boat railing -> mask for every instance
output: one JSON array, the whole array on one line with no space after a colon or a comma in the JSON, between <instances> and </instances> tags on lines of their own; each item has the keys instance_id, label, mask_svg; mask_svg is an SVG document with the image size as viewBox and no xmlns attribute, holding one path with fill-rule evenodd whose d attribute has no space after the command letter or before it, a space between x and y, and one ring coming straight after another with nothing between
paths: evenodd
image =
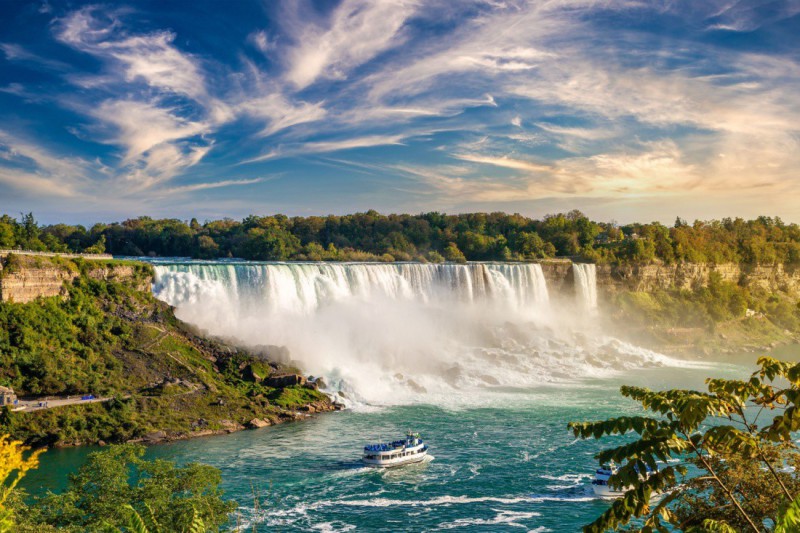
<instances>
[{"instance_id":1,"label":"boat railing","mask_svg":"<svg viewBox=\"0 0 800 533\"><path fill-rule=\"evenodd\" d=\"M364 447L364 451L374 452L385 451L392 451L406 447L415 447L424 444L421 440L415 443L404 441L395 441L391 443L387 443L368 445Z\"/></svg>"}]
</instances>

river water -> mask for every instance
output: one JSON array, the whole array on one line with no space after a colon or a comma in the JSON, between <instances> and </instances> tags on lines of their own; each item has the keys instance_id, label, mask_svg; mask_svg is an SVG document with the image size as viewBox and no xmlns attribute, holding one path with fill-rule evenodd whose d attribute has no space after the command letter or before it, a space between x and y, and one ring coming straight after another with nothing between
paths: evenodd
<instances>
[{"instance_id":1,"label":"river water","mask_svg":"<svg viewBox=\"0 0 800 533\"><path fill-rule=\"evenodd\" d=\"M566 428L566 423L636 413L636 405L617 394L621 383L653 387L702 387L705 376L746 376L751 369L733 365L704 365L671 359L608 337L596 328L596 291L593 285L547 292L540 269L524 265L415 266L230 264L173 261L159 265L154 293L177 307L178 316L210 331L254 345L277 344L288 347L293 359L308 372L327 376L332 393L347 391L349 410L320 415L305 421L227 435L153 446L147 456L211 464L222 470L224 490L241 505L233 521L261 531L577 531L607 508L608 502L594 498L590 483L596 464L593 455L613 442L577 441ZM358 462L363 444L400 438L408 428L420 433L430 446L431 462L383 471L365 468ZM28 490L58 489L92 449L52 450L42 457L42 467L24 480ZM594 283L593 270L582 266L576 284Z\"/></svg>"}]
</instances>

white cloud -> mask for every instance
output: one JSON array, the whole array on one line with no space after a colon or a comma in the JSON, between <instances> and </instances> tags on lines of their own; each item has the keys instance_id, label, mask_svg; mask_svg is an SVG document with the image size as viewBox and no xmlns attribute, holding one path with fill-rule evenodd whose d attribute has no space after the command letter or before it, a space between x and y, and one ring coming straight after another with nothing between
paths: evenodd
<instances>
[{"instance_id":1,"label":"white cloud","mask_svg":"<svg viewBox=\"0 0 800 533\"><path fill-rule=\"evenodd\" d=\"M11 61L28 62L40 65L50 69L62 71L66 70L70 67L66 63L56 60L42 57L17 44L11 43L0 43L0 48L7 59Z\"/></svg>"},{"instance_id":2,"label":"white cloud","mask_svg":"<svg viewBox=\"0 0 800 533\"><path fill-rule=\"evenodd\" d=\"M92 164L79 158L62 157L6 131L0 130L0 182L26 193L67 198L75 198L81 195L81 190L91 183L89 175L96 172Z\"/></svg>"},{"instance_id":3,"label":"white cloud","mask_svg":"<svg viewBox=\"0 0 800 533\"><path fill-rule=\"evenodd\" d=\"M126 153L123 163L128 164L157 145L202 134L208 131L208 125L201 122L195 122L180 118L169 109L162 108L150 103L135 101L119 101L109 100L100 105L90 113L104 123L110 125L116 130L116 134L107 141L126 147Z\"/></svg>"},{"instance_id":4,"label":"white cloud","mask_svg":"<svg viewBox=\"0 0 800 533\"><path fill-rule=\"evenodd\" d=\"M352 137L340 140L321 141L282 145L266 154L242 162L242 164L251 163L281 158L354 149L391 145L400 145L407 137L403 135L368 135L360 137Z\"/></svg>"},{"instance_id":5,"label":"white cloud","mask_svg":"<svg viewBox=\"0 0 800 533\"><path fill-rule=\"evenodd\" d=\"M114 13L101 12L99 8L89 6L73 13L61 21L58 35L61 40L79 50L106 59L113 68L119 68L126 81L132 82L140 79L150 86L162 90L184 95L202 102L208 99L203 75L196 59L172 46L176 35L168 31L159 31L142 35L127 35L121 31L121 24Z\"/></svg>"},{"instance_id":6,"label":"white cloud","mask_svg":"<svg viewBox=\"0 0 800 533\"><path fill-rule=\"evenodd\" d=\"M325 117L327 112L323 106L322 102L316 103L299 102L295 103L289 101L283 94L273 93L265 96L257 97L245 101L237 107L239 112L265 120L268 124L260 134L267 136L295 125L304 123L317 121Z\"/></svg>"},{"instance_id":7,"label":"white cloud","mask_svg":"<svg viewBox=\"0 0 800 533\"><path fill-rule=\"evenodd\" d=\"M548 172L552 170L551 166L524 160L510 158L506 156L498 157L474 154L457 154L453 157L466 161L512 169L517 170L521 170L533 172Z\"/></svg>"},{"instance_id":8,"label":"white cloud","mask_svg":"<svg viewBox=\"0 0 800 533\"><path fill-rule=\"evenodd\" d=\"M128 81L141 79L153 87L185 95L200 101L207 98L204 80L195 61L172 46L175 35L169 32L158 32L150 35L130 37L119 41L99 43L99 49L104 50L112 57L122 64Z\"/></svg>"},{"instance_id":9,"label":"white cloud","mask_svg":"<svg viewBox=\"0 0 800 533\"><path fill-rule=\"evenodd\" d=\"M150 103L134 101L120 101L108 100L89 112L111 131L104 142L124 147L125 153L120 165L128 180L136 183L136 187L148 187L165 180L171 179L182 171L198 163L211 148L211 142L199 137L209 131L209 124L201 122L192 121L178 117L169 109L162 108Z\"/></svg>"},{"instance_id":10,"label":"white cloud","mask_svg":"<svg viewBox=\"0 0 800 533\"><path fill-rule=\"evenodd\" d=\"M197 183L169 188L161 190L158 192L169 194L182 194L205 190L235 186L242 186L256 184L264 181L264 178L254 178L252 179L225 180L214 182Z\"/></svg>"},{"instance_id":11,"label":"white cloud","mask_svg":"<svg viewBox=\"0 0 800 533\"><path fill-rule=\"evenodd\" d=\"M329 19L318 24L297 24L288 29L296 44L286 52L286 79L299 88L304 88L321 78L344 79L349 71L402 42L401 28L416 9L416 2L405 0L345 0L334 9Z\"/></svg>"}]
</instances>

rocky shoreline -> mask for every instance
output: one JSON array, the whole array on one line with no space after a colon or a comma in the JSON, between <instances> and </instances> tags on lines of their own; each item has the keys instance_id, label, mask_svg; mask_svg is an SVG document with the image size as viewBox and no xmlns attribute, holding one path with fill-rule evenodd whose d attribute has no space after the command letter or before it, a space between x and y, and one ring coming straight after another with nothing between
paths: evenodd
<instances>
[{"instance_id":1,"label":"rocky shoreline","mask_svg":"<svg viewBox=\"0 0 800 533\"><path fill-rule=\"evenodd\" d=\"M332 402L317 402L303 406L294 411L286 411L275 416L260 418L254 418L244 424L228 420L219 421L224 427L220 429L200 429L188 432L169 432L162 430L152 432L141 437L124 441L128 443L139 443L147 445L154 445L205 437L223 435L227 435L241 431L259 429L289 422L301 422L309 419L318 414L340 411L345 408L341 403ZM208 422L201 419L197 421L197 427L201 427ZM82 443L73 443L57 447L78 446L85 445ZM102 446L107 445L105 441L100 441L95 444Z\"/></svg>"}]
</instances>

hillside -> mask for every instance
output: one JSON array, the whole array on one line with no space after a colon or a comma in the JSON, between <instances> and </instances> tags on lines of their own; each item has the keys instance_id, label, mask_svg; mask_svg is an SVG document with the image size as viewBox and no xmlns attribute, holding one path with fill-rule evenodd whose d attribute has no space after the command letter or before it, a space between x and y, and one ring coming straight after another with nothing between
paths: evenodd
<instances>
[{"instance_id":1,"label":"hillside","mask_svg":"<svg viewBox=\"0 0 800 533\"><path fill-rule=\"evenodd\" d=\"M144 441L150 442L232 431L248 426L261 426L306 416L298 411L311 412L334 409L333 404L292 369L280 367L267 359L204 337L174 317L171 307L153 298L148 288L152 273L149 266L131 262L14 256L5 258L0 283L23 272L32 273L47 271L64 283L59 294L22 303L0 301L0 385L13 387L19 396L48 397L91 394L112 399L108 402L68 406L31 412L0 411L0 431L34 444L70 445L100 442Z\"/></svg>"}]
</instances>

